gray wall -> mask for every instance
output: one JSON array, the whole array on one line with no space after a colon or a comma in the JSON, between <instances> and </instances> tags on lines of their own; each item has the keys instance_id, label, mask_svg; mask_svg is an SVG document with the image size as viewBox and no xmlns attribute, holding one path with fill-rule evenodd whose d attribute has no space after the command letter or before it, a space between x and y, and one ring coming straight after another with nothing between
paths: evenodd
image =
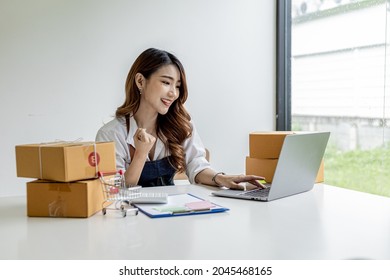
<instances>
[{"instance_id":1,"label":"gray wall","mask_svg":"<svg viewBox=\"0 0 390 280\"><path fill-rule=\"evenodd\" d=\"M187 105L204 142L211 152L211 161L215 169L231 173L243 173L245 169L245 157L248 153L248 133L255 130L274 130L275 98L275 17L276 9L274 1L242 0L145 0L141 1L125 0L108 1L96 0L34 0L2 0L0 6L0 114L1 143L0 196L25 195L25 182L33 179L16 178L15 145L82 138L86 141L94 140L97 129L111 118L124 97L124 82L130 66L139 53L150 46L165 49L177 55L186 68L189 87L189 98Z\"/></svg>"}]
</instances>

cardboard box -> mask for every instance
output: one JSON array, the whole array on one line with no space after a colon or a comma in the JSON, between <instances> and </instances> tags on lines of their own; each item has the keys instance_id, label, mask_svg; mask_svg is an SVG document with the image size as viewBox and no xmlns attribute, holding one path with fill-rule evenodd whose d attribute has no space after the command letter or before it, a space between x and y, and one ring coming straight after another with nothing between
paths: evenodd
<instances>
[{"instance_id":1,"label":"cardboard box","mask_svg":"<svg viewBox=\"0 0 390 280\"><path fill-rule=\"evenodd\" d=\"M63 142L55 142L51 143L21 145L15 146L16 154L17 177L36 178L63 182L67 182L88 179L97 177L97 171L111 172L116 170L115 151L115 146L114 142L79 142L75 143Z\"/></svg>"},{"instance_id":2,"label":"cardboard box","mask_svg":"<svg viewBox=\"0 0 390 280\"><path fill-rule=\"evenodd\" d=\"M246 174L251 174L255 175L264 176L267 182L272 182L277 163L285 137L289 135L303 132L285 131L271 131L269 132L254 132L250 133L249 138L249 156L246 160ZM324 162L322 161L321 165L317 174L316 183L323 182L324 180Z\"/></svg>"},{"instance_id":3,"label":"cardboard box","mask_svg":"<svg viewBox=\"0 0 390 280\"><path fill-rule=\"evenodd\" d=\"M267 182L272 182L272 181L278 160L279 159L260 159L248 157L246 157L246 174L250 175L254 175L263 176Z\"/></svg>"},{"instance_id":4,"label":"cardboard box","mask_svg":"<svg viewBox=\"0 0 390 280\"><path fill-rule=\"evenodd\" d=\"M250 133L249 138L249 158L268 159L275 159L279 158L280 153L285 137L290 134L294 134L294 132L288 131L274 131L270 132L254 132Z\"/></svg>"},{"instance_id":5,"label":"cardboard box","mask_svg":"<svg viewBox=\"0 0 390 280\"><path fill-rule=\"evenodd\" d=\"M278 159L260 159L248 157L246 159L246 174L254 175L263 176L267 182L272 182ZM316 183L319 183L324 181L324 161L322 161L316 178Z\"/></svg>"},{"instance_id":6,"label":"cardboard box","mask_svg":"<svg viewBox=\"0 0 390 280\"><path fill-rule=\"evenodd\" d=\"M75 182L56 182L41 180L37 180L27 183L27 215L31 217L89 217L102 209L102 205L104 201L104 197L102 187L99 179L88 180Z\"/></svg>"}]
</instances>

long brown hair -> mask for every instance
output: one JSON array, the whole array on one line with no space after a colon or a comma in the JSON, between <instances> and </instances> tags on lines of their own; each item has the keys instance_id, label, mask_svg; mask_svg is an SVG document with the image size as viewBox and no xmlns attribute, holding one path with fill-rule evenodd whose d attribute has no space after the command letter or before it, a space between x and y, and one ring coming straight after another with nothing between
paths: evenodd
<instances>
[{"instance_id":1,"label":"long brown hair","mask_svg":"<svg viewBox=\"0 0 390 280\"><path fill-rule=\"evenodd\" d=\"M140 95L135 80L136 73L141 73L147 79L162 66L169 65L175 65L178 69L180 73L180 80L179 97L173 103L165 115L159 114L157 118L156 131L157 135L165 145L166 149L170 151L171 157L170 161L173 167L179 172L185 171L186 167L184 150L182 144L192 133L192 128L190 123L191 117L183 105L187 99L188 95L187 85L185 72L183 66L176 56L166 51L150 48L140 54L133 64L128 74L125 86L126 98L123 104L117 108L116 115L117 118L135 114L139 108L140 102Z\"/></svg>"}]
</instances>

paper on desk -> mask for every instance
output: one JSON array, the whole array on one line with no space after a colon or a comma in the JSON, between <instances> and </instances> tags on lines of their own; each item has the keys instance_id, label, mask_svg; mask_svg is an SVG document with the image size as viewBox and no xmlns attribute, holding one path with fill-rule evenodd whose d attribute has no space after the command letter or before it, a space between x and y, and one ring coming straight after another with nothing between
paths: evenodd
<instances>
[{"instance_id":1,"label":"paper on desk","mask_svg":"<svg viewBox=\"0 0 390 280\"><path fill-rule=\"evenodd\" d=\"M160 204L134 204L140 211L147 215L151 217L163 217L175 215L182 214L186 215L194 213L205 213L207 212L212 213L221 212L230 210L226 208L212 203L204 200L188 193L182 194L168 195L168 203L163 206Z\"/></svg>"},{"instance_id":2,"label":"paper on desk","mask_svg":"<svg viewBox=\"0 0 390 280\"><path fill-rule=\"evenodd\" d=\"M192 210L196 211L203 210L208 210L216 206L212 203L208 201L197 201L195 202L186 203L185 206Z\"/></svg>"},{"instance_id":3,"label":"paper on desk","mask_svg":"<svg viewBox=\"0 0 390 280\"><path fill-rule=\"evenodd\" d=\"M154 207L153 209L158 211L161 212L169 212L169 213L184 212L189 211L189 209L183 206L178 206L172 205L174 206L170 206Z\"/></svg>"}]
</instances>

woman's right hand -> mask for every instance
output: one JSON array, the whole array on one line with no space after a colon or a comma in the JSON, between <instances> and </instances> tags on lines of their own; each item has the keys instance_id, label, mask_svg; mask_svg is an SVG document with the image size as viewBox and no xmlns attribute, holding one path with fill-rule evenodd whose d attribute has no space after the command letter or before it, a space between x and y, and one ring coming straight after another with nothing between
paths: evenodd
<instances>
[{"instance_id":1,"label":"woman's right hand","mask_svg":"<svg viewBox=\"0 0 390 280\"><path fill-rule=\"evenodd\" d=\"M156 138L152 135L146 132L146 129L142 128L138 128L133 138L135 147L137 153L139 152L143 154L144 155L148 155L149 151L151 150L153 146L156 141Z\"/></svg>"}]
</instances>

